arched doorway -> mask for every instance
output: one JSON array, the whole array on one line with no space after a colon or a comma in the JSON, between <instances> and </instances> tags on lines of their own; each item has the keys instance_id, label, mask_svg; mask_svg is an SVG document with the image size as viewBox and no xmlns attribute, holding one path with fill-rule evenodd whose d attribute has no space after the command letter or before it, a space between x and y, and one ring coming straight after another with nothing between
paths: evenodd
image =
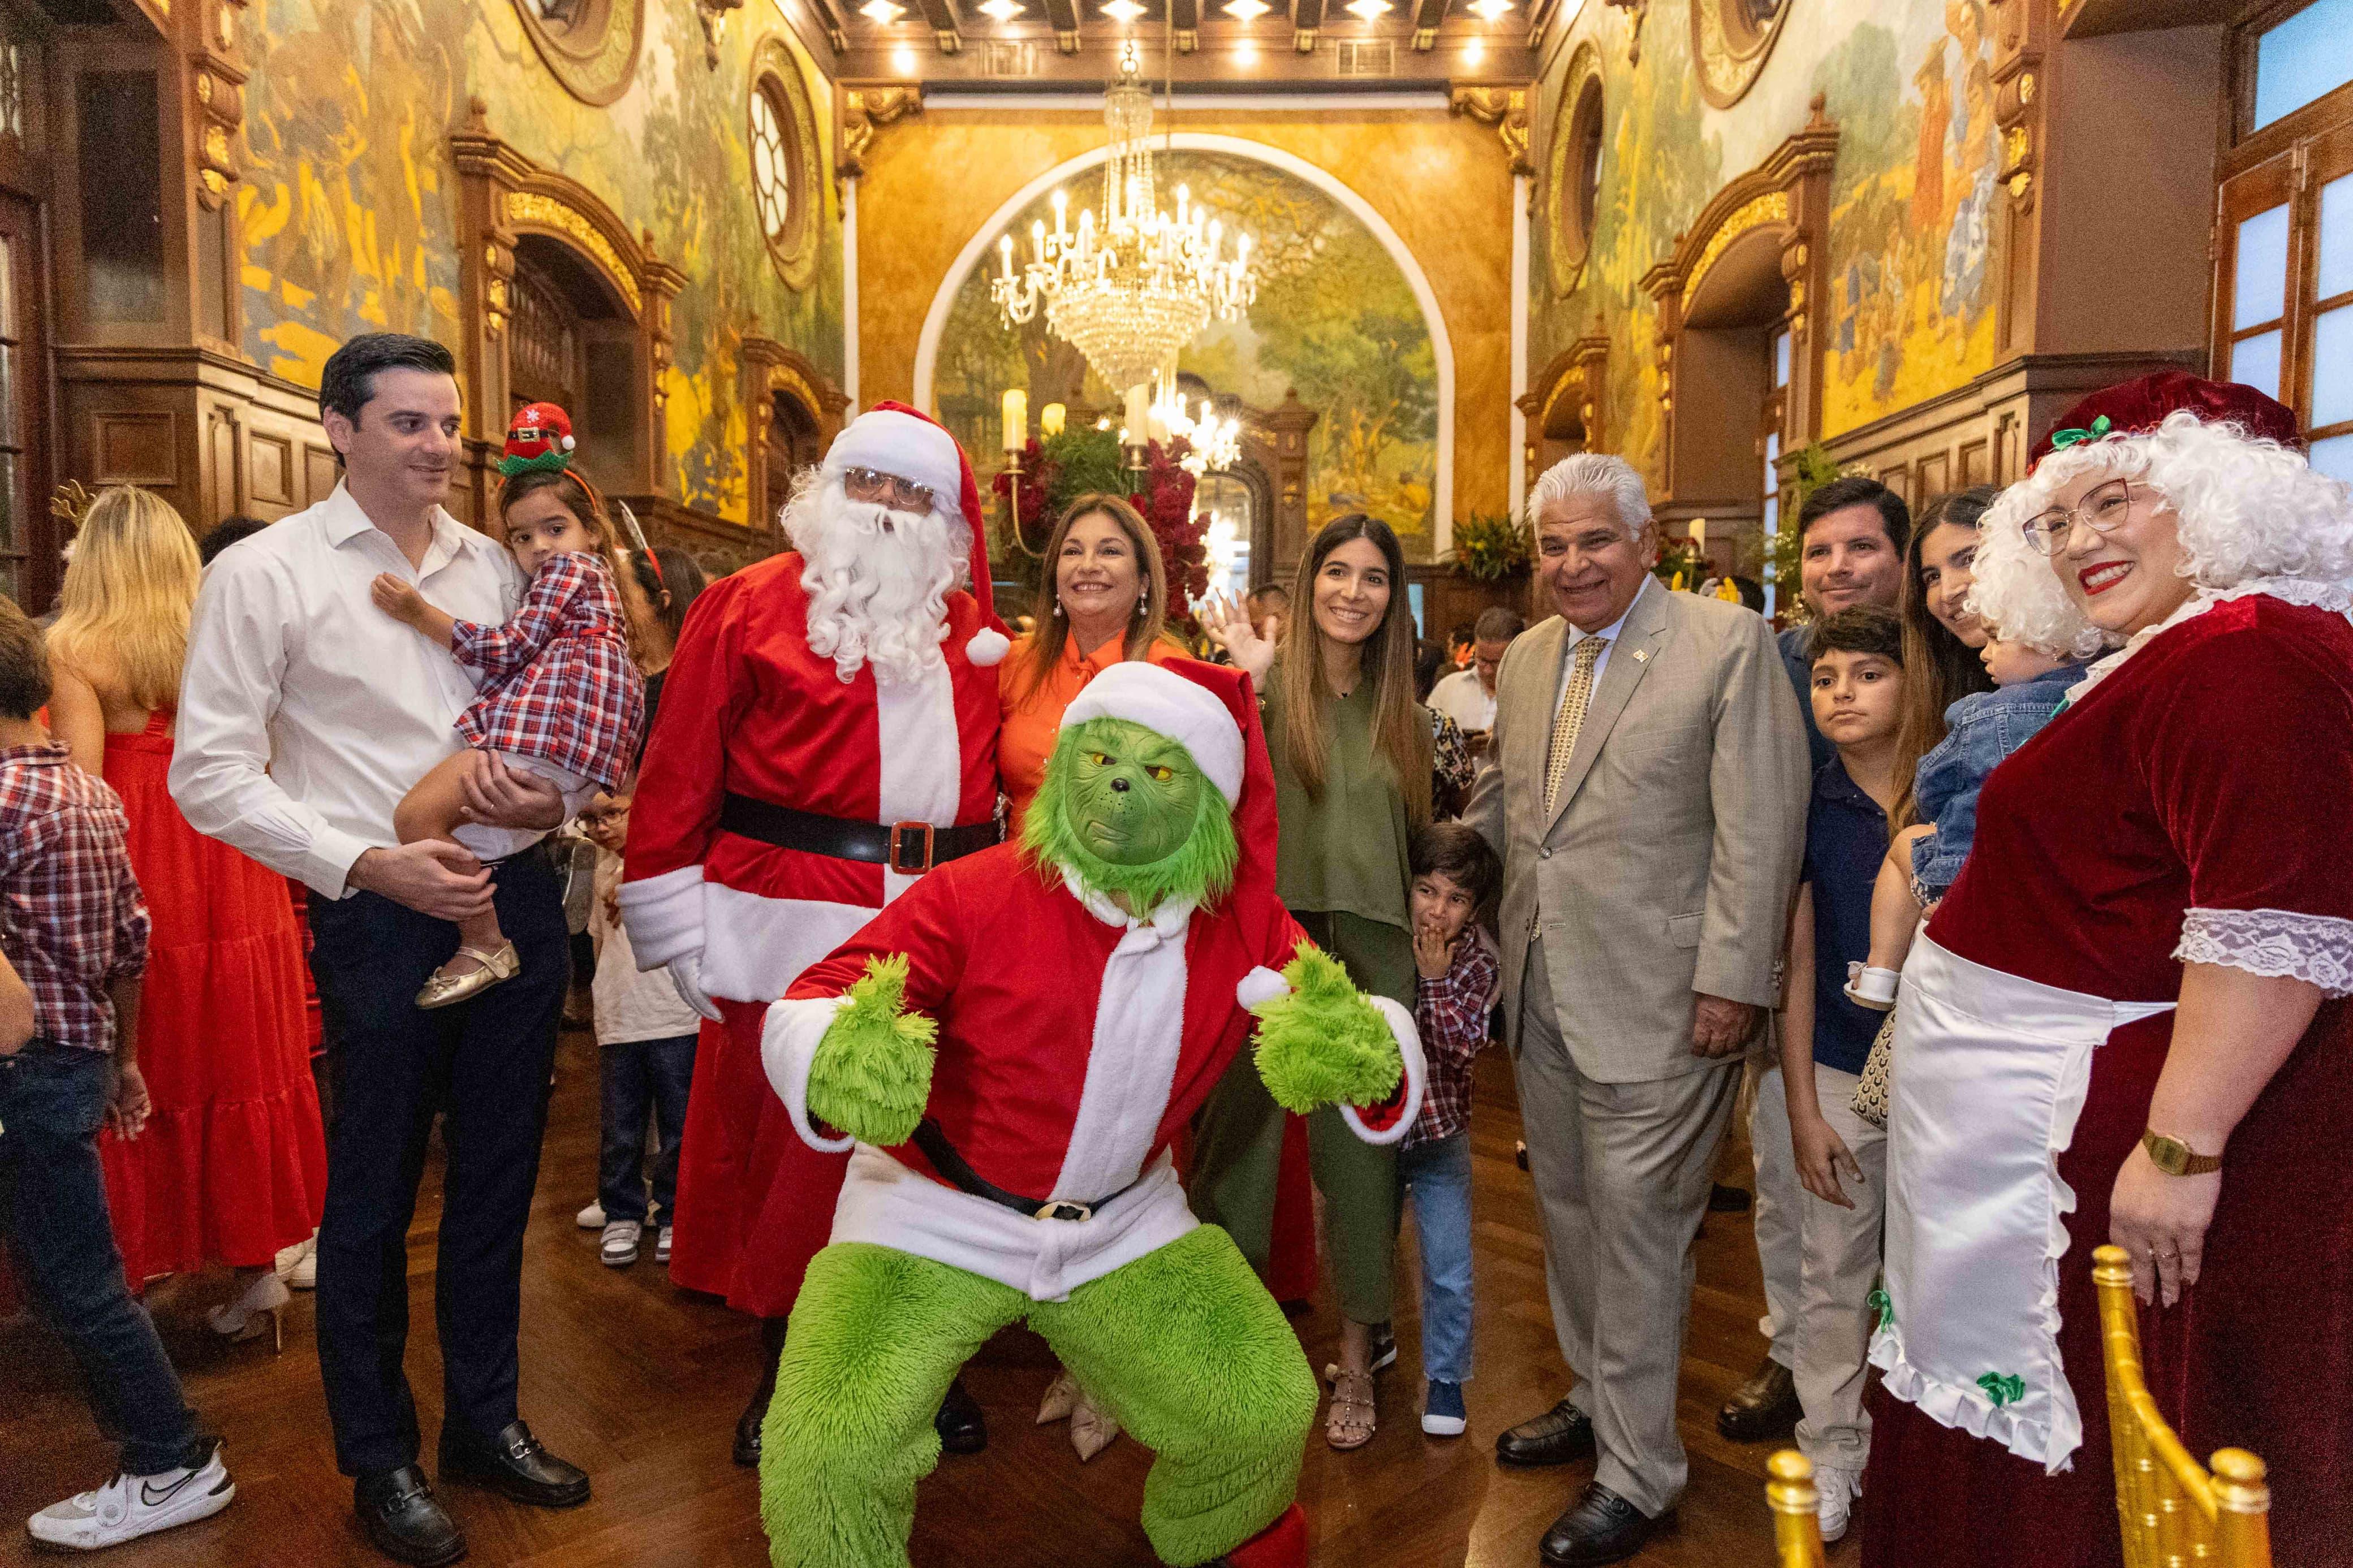
<instances>
[{"instance_id":1,"label":"arched doorway","mask_svg":"<svg viewBox=\"0 0 2353 1568\"><path fill-rule=\"evenodd\" d=\"M523 235L515 245L507 386L509 414L531 402L555 401L571 415L577 444L575 462L599 489L619 491L635 489L646 420L634 368L637 331L621 300L578 253L559 240L543 235Z\"/></svg>"},{"instance_id":2,"label":"arched doorway","mask_svg":"<svg viewBox=\"0 0 2353 1568\"><path fill-rule=\"evenodd\" d=\"M774 533L797 474L822 459L825 450L840 429L849 400L805 355L755 333L742 340L743 399L749 413L745 458L748 524L755 531Z\"/></svg>"}]
</instances>

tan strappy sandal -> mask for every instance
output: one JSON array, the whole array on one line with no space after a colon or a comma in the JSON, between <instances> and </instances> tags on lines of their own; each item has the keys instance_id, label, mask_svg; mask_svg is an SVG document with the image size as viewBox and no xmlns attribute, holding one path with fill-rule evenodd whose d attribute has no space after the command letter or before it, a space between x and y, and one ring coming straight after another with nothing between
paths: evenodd
<instances>
[{"instance_id":1,"label":"tan strappy sandal","mask_svg":"<svg viewBox=\"0 0 2353 1568\"><path fill-rule=\"evenodd\" d=\"M1375 1389L1371 1373L1345 1372L1335 1365L1327 1365L1326 1375L1332 1388L1324 1426L1328 1444L1334 1450L1345 1452L1359 1448L1370 1442L1376 1431Z\"/></svg>"},{"instance_id":2,"label":"tan strappy sandal","mask_svg":"<svg viewBox=\"0 0 2353 1568\"><path fill-rule=\"evenodd\" d=\"M421 1010L439 1009L464 1002L519 973L521 965L518 951L510 940L492 952L462 945L451 960L472 958L480 967L454 974L438 971L429 977L416 997L416 1005Z\"/></svg>"}]
</instances>

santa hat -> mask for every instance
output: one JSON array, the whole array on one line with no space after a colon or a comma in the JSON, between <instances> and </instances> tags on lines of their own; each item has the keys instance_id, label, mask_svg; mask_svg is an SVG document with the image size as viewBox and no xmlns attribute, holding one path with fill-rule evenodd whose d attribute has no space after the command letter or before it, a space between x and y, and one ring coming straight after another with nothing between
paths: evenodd
<instances>
[{"instance_id":1,"label":"santa hat","mask_svg":"<svg viewBox=\"0 0 2353 1568\"><path fill-rule=\"evenodd\" d=\"M537 470L564 471L569 468L575 443L569 416L562 407L551 402L533 402L516 412L506 433L504 452L498 465L501 476L510 479L522 472Z\"/></svg>"},{"instance_id":2,"label":"santa hat","mask_svg":"<svg viewBox=\"0 0 2353 1568\"><path fill-rule=\"evenodd\" d=\"M2069 408L2031 452L2029 471L2052 452L2087 442L2151 434L2173 413L2188 410L2203 422L2233 425L2249 439L2270 439L2299 450L2305 443L2294 413L2271 396L2245 384L2212 381L2176 369L2152 374L2094 392Z\"/></svg>"},{"instance_id":3,"label":"santa hat","mask_svg":"<svg viewBox=\"0 0 2353 1568\"><path fill-rule=\"evenodd\" d=\"M970 580L982 616L982 629L965 647L971 663L985 667L998 663L1011 645L995 608L987 559L986 522L974 470L960 445L939 423L912 406L884 400L856 417L839 435L828 448L823 466L827 477L838 480L849 467L870 468L926 487L941 497L954 496L970 539Z\"/></svg>"}]
</instances>

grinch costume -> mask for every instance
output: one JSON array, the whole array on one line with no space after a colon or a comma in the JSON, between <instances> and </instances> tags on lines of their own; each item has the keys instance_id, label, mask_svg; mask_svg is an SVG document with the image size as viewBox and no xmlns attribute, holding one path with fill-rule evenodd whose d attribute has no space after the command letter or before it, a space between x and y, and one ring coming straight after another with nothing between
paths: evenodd
<instances>
[{"instance_id":1,"label":"grinch costume","mask_svg":"<svg viewBox=\"0 0 2353 1568\"><path fill-rule=\"evenodd\" d=\"M1336 963L1313 947L1274 895L1272 777L1245 676L1177 659L1106 669L1072 702L1021 839L939 868L797 981L765 1017L764 1061L797 1131L817 1148L854 1148L828 1245L810 1265L785 1347L763 1449L764 1512L778 1568L893 1568L906 1563L915 1486L940 1451L931 1415L955 1369L1000 1327L1026 1320L1125 1428L1157 1453L1142 1510L1145 1532L1166 1563L1303 1565L1306 1534L1293 1496L1318 1394L1295 1335L1228 1237L1192 1216L1171 1164L1169 1144L1256 1029L1258 1068L1277 1100L1298 1111L1337 1103L1360 1137L1394 1142L1419 1111L1423 1064L1409 1013L1356 992Z\"/></svg>"}]
</instances>

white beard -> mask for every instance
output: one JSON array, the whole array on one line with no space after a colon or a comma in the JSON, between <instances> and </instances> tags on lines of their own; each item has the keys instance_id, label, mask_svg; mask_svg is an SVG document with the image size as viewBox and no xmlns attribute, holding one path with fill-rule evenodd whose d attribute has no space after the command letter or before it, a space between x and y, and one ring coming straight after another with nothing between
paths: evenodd
<instances>
[{"instance_id":1,"label":"white beard","mask_svg":"<svg viewBox=\"0 0 2353 1568\"><path fill-rule=\"evenodd\" d=\"M807 640L812 652L833 660L839 679L846 683L870 663L879 682L910 685L944 663L940 646L947 635L944 597L963 582L970 537L959 517L939 509L917 515L849 499L839 480L813 469L785 510L785 530L806 560L803 586L808 594Z\"/></svg>"}]
</instances>

